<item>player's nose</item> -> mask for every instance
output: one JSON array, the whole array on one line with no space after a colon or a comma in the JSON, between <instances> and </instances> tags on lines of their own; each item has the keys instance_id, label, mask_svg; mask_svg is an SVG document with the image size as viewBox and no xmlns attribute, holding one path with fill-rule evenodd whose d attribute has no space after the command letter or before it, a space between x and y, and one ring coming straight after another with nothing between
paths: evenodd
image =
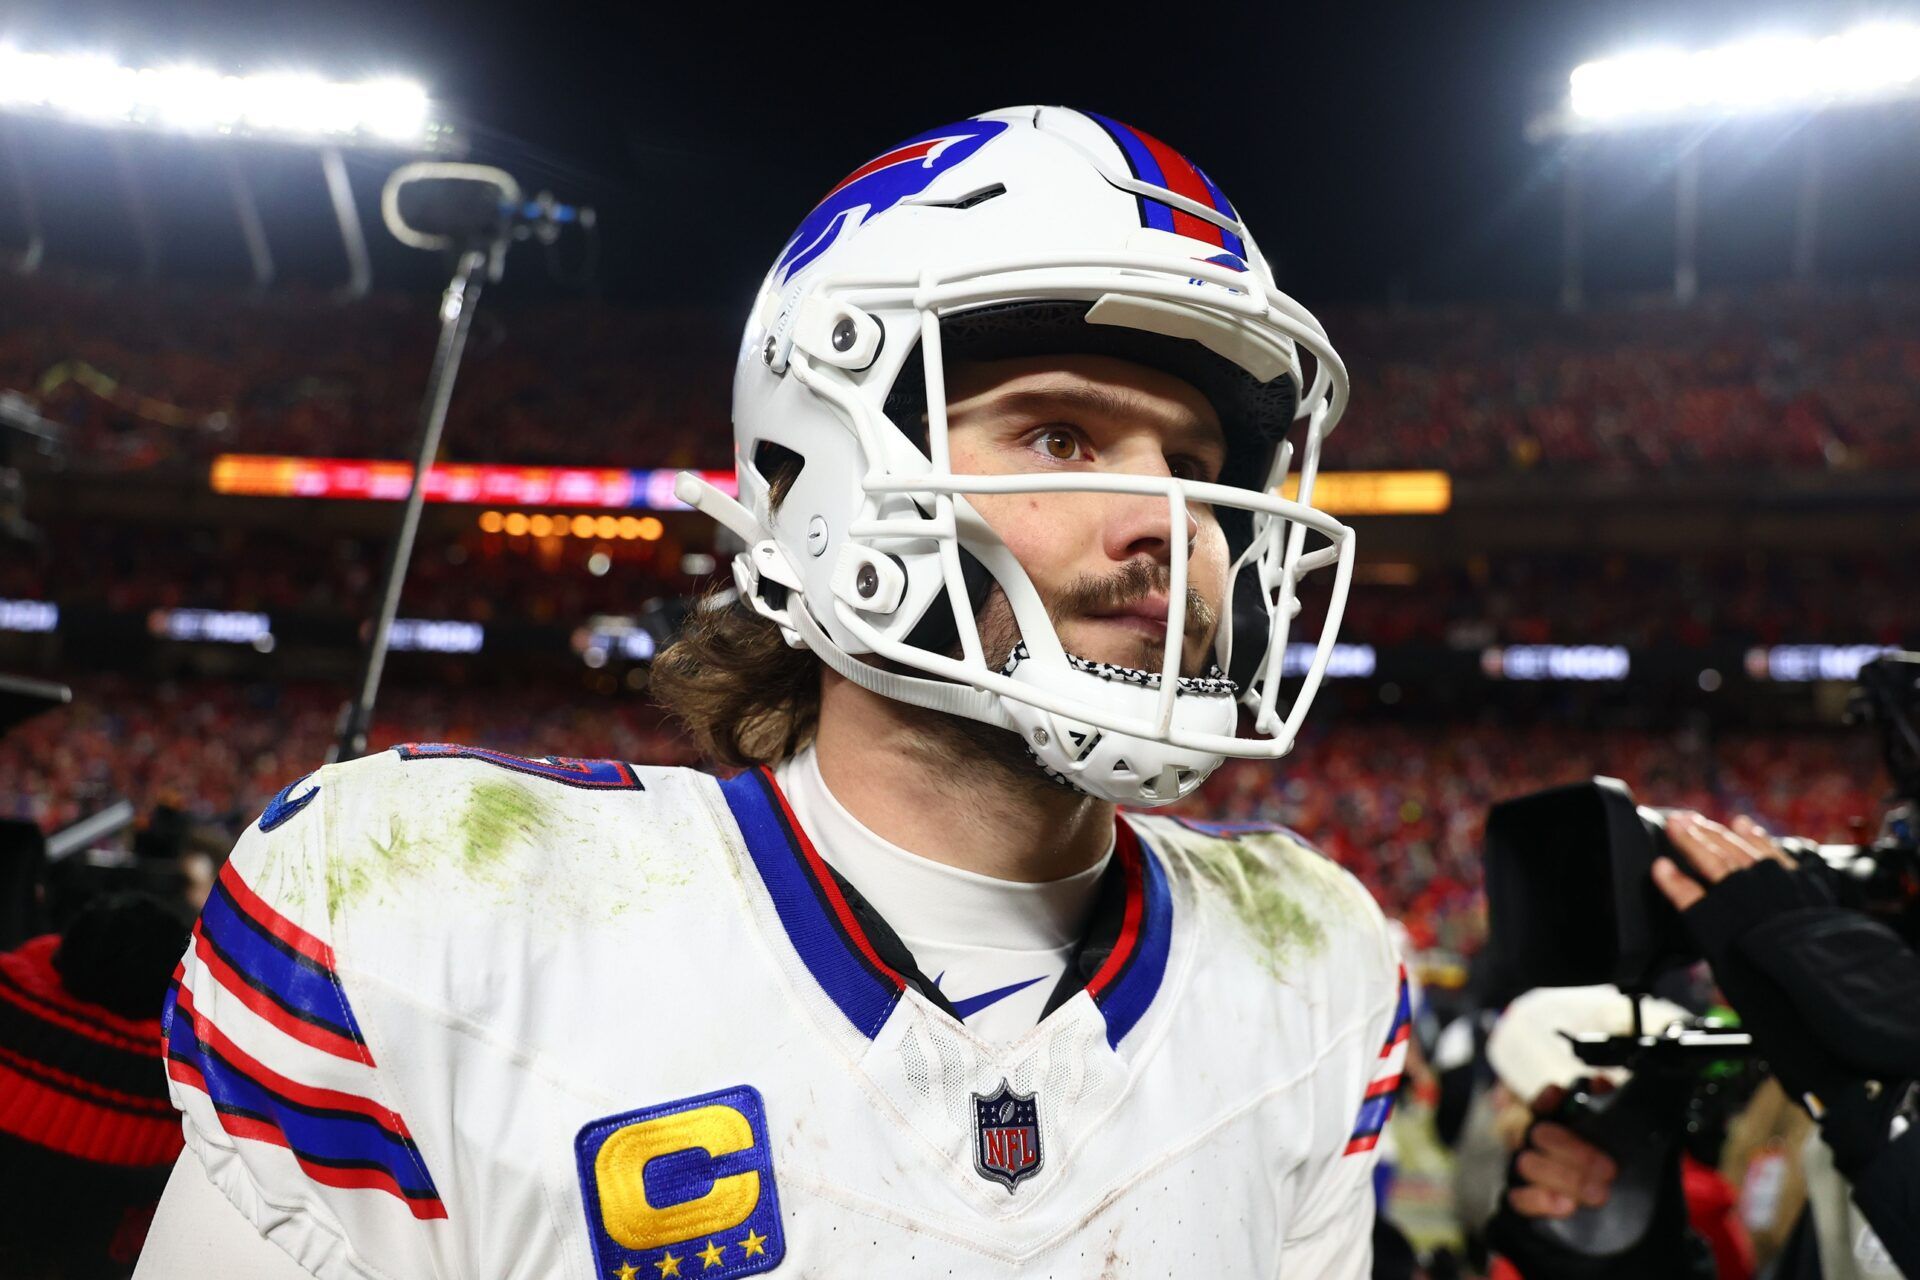
<instances>
[{"instance_id":1,"label":"player's nose","mask_svg":"<svg viewBox=\"0 0 1920 1280\"><path fill-rule=\"evenodd\" d=\"M1174 511L1165 494L1114 494L1107 500L1103 533L1104 550L1113 561L1121 563L1147 557L1158 563L1170 564L1173 553ZM1197 539L1200 523L1189 506L1180 515L1179 522L1190 555Z\"/></svg>"}]
</instances>

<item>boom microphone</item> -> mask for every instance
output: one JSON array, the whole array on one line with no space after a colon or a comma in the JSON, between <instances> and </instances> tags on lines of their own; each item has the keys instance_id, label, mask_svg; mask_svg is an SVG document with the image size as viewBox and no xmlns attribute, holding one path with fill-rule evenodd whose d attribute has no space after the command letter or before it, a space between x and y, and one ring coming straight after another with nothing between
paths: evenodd
<instances>
[{"instance_id":1,"label":"boom microphone","mask_svg":"<svg viewBox=\"0 0 1920 1280\"><path fill-rule=\"evenodd\" d=\"M513 240L531 238L551 244L566 224L592 229L596 219L592 207L564 204L545 191L529 199L510 173L495 167L465 163L421 162L400 166L389 176L382 193L382 214L389 231L404 244L424 250L492 249Z\"/></svg>"}]
</instances>

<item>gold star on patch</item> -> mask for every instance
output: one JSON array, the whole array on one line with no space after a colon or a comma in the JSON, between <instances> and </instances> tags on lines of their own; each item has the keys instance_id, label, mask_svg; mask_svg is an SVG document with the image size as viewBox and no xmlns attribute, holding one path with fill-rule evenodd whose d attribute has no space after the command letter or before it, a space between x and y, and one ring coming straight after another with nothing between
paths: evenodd
<instances>
[{"instance_id":1,"label":"gold star on patch","mask_svg":"<svg viewBox=\"0 0 1920 1280\"><path fill-rule=\"evenodd\" d=\"M654 1265L658 1268L661 1277L672 1276L676 1277L680 1276L680 1263L682 1259L673 1255L668 1251L662 1258L656 1261Z\"/></svg>"},{"instance_id":2,"label":"gold star on patch","mask_svg":"<svg viewBox=\"0 0 1920 1280\"><path fill-rule=\"evenodd\" d=\"M623 1262L623 1266L614 1273L618 1280L632 1280L637 1273L629 1262Z\"/></svg>"},{"instance_id":3,"label":"gold star on patch","mask_svg":"<svg viewBox=\"0 0 1920 1280\"><path fill-rule=\"evenodd\" d=\"M703 1270L720 1265L725 1246L715 1246L710 1239L705 1249L696 1253L703 1261Z\"/></svg>"},{"instance_id":4,"label":"gold star on patch","mask_svg":"<svg viewBox=\"0 0 1920 1280\"><path fill-rule=\"evenodd\" d=\"M740 1244L746 1256L764 1255L764 1245L766 1238L750 1228L749 1236L742 1240Z\"/></svg>"}]
</instances>

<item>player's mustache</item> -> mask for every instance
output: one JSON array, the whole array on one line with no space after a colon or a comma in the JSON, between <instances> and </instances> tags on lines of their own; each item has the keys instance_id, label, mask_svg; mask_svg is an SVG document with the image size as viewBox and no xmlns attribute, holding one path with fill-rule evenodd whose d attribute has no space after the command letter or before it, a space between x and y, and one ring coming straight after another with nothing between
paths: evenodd
<instances>
[{"instance_id":1,"label":"player's mustache","mask_svg":"<svg viewBox=\"0 0 1920 1280\"><path fill-rule=\"evenodd\" d=\"M1153 595L1169 595L1171 591L1171 566L1150 561L1134 560L1109 575L1086 575L1060 589L1048 604L1049 616L1057 626L1063 619L1119 611ZM1209 636L1218 622L1217 612L1196 589L1189 587L1186 593L1186 634L1191 637Z\"/></svg>"}]
</instances>

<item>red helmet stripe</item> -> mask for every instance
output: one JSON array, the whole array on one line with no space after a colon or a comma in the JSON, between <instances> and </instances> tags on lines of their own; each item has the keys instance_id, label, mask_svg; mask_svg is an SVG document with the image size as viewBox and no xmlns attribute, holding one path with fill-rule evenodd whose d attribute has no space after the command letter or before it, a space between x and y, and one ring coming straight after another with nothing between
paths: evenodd
<instances>
[{"instance_id":1,"label":"red helmet stripe","mask_svg":"<svg viewBox=\"0 0 1920 1280\"><path fill-rule=\"evenodd\" d=\"M1211 193L1195 167L1174 149L1138 128L1129 126L1159 164L1167 189L1209 208L1214 205ZM1210 222L1177 208L1173 208L1174 229L1178 234L1226 248L1221 228Z\"/></svg>"}]
</instances>

